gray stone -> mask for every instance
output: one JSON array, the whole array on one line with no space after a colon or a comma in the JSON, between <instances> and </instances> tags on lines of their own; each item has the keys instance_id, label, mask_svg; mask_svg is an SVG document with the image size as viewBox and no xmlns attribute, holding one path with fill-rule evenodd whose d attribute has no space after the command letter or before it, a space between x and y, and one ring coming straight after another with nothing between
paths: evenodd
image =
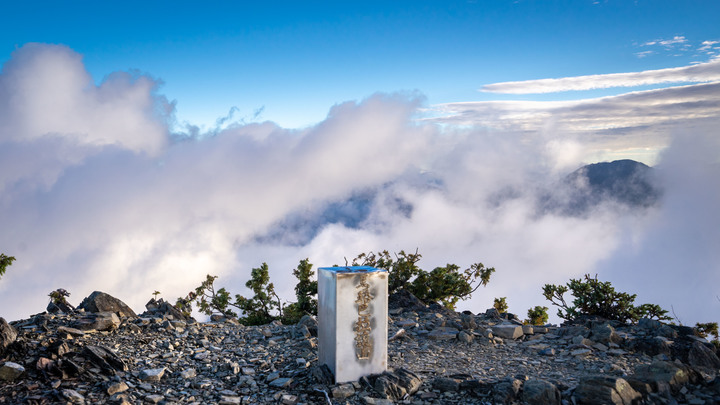
<instances>
[{"instance_id":1,"label":"gray stone","mask_svg":"<svg viewBox=\"0 0 720 405\"><path fill-rule=\"evenodd\" d=\"M188 379L196 377L197 374L195 369L193 368L189 368L184 370L180 373L180 377L184 379Z\"/></svg>"},{"instance_id":2,"label":"gray stone","mask_svg":"<svg viewBox=\"0 0 720 405\"><path fill-rule=\"evenodd\" d=\"M605 344L612 343L618 344L622 342L622 337L616 333L615 329L609 324L607 323L593 327L591 333L591 337L593 341Z\"/></svg>"},{"instance_id":3,"label":"gray stone","mask_svg":"<svg viewBox=\"0 0 720 405\"><path fill-rule=\"evenodd\" d=\"M288 394L283 394L281 397L281 403L284 405L296 405L298 402L298 398L296 395Z\"/></svg>"},{"instance_id":4,"label":"gray stone","mask_svg":"<svg viewBox=\"0 0 720 405\"><path fill-rule=\"evenodd\" d=\"M291 378L277 378L269 383L269 386L276 388L286 388L292 383L293 379Z\"/></svg>"},{"instance_id":5,"label":"gray stone","mask_svg":"<svg viewBox=\"0 0 720 405\"><path fill-rule=\"evenodd\" d=\"M331 392L333 398L338 399L344 399L349 397L355 394L355 387L351 384L342 384L332 388Z\"/></svg>"},{"instance_id":6,"label":"gray stone","mask_svg":"<svg viewBox=\"0 0 720 405\"><path fill-rule=\"evenodd\" d=\"M529 404L540 405L561 405L561 393L555 385L547 381L538 379L530 379L523 384L522 401Z\"/></svg>"},{"instance_id":7,"label":"gray stone","mask_svg":"<svg viewBox=\"0 0 720 405\"><path fill-rule=\"evenodd\" d=\"M13 381L25 372L24 367L19 364L12 362L5 362L5 364L0 367L0 380L9 381Z\"/></svg>"},{"instance_id":8,"label":"gray stone","mask_svg":"<svg viewBox=\"0 0 720 405\"><path fill-rule=\"evenodd\" d=\"M395 401L402 399L407 395L412 395L419 389L422 384L422 380L415 374L405 368L400 368L394 371L386 371L376 378L373 387L376 393L378 393L381 397Z\"/></svg>"},{"instance_id":9,"label":"gray stone","mask_svg":"<svg viewBox=\"0 0 720 405\"><path fill-rule=\"evenodd\" d=\"M494 395L494 399L495 403L509 403L514 402L517 398L523 384L523 382L518 379L514 378L507 378L495 384Z\"/></svg>"},{"instance_id":10,"label":"gray stone","mask_svg":"<svg viewBox=\"0 0 720 405\"><path fill-rule=\"evenodd\" d=\"M166 370L163 366L162 368L146 369L141 371L139 376L140 380L145 381L160 381L164 375Z\"/></svg>"},{"instance_id":11,"label":"gray stone","mask_svg":"<svg viewBox=\"0 0 720 405\"><path fill-rule=\"evenodd\" d=\"M252 376L246 376L245 375L238 377L238 379L237 386L241 388L248 388L252 390L253 391L257 391L258 389L258 385L257 383Z\"/></svg>"},{"instance_id":12,"label":"gray stone","mask_svg":"<svg viewBox=\"0 0 720 405\"><path fill-rule=\"evenodd\" d=\"M78 307L78 309L84 309L85 311L94 313L101 312L111 312L115 313L121 318L126 317L133 318L137 317L136 313L122 301L103 292L98 291L94 291L91 295L85 298Z\"/></svg>"},{"instance_id":13,"label":"gray stone","mask_svg":"<svg viewBox=\"0 0 720 405\"><path fill-rule=\"evenodd\" d=\"M129 389L128 385L125 382L121 381L119 382L113 383L108 386L106 390L107 394L112 396L113 395L117 393L123 392Z\"/></svg>"},{"instance_id":14,"label":"gray stone","mask_svg":"<svg viewBox=\"0 0 720 405\"><path fill-rule=\"evenodd\" d=\"M610 404L617 405L630 405L636 400L641 398L641 394L634 390L630 384L622 378L609 376L592 376L581 379L574 393L574 398L577 403L592 405L606 405Z\"/></svg>"},{"instance_id":15,"label":"gray stone","mask_svg":"<svg viewBox=\"0 0 720 405\"><path fill-rule=\"evenodd\" d=\"M661 392L670 390L674 391L678 391L686 384L690 381L690 376L687 370L683 367L673 362L663 361L656 361L648 365L642 365L636 368L633 378L650 384L654 391Z\"/></svg>"},{"instance_id":16,"label":"gray stone","mask_svg":"<svg viewBox=\"0 0 720 405\"><path fill-rule=\"evenodd\" d=\"M84 336L85 332L81 330L74 328L65 326L61 326L57 328L57 332L60 334L67 334L76 337Z\"/></svg>"},{"instance_id":17,"label":"gray stone","mask_svg":"<svg viewBox=\"0 0 720 405\"><path fill-rule=\"evenodd\" d=\"M128 371L128 366L115 352L105 346L95 345L88 345L82 350L82 355L100 368L105 373L109 375L114 375L118 371Z\"/></svg>"},{"instance_id":18,"label":"gray stone","mask_svg":"<svg viewBox=\"0 0 720 405\"><path fill-rule=\"evenodd\" d=\"M72 389L63 389L62 392L62 396L69 401L74 404L83 404L85 403L85 399L83 395Z\"/></svg>"},{"instance_id":19,"label":"gray stone","mask_svg":"<svg viewBox=\"0 0 720 405\"><path fill-rule=\"evenodd\" d=\"M582 349L576 349L571 351L570 354L573 356L579 357L583 357L588 355L592 353L592 350L584 348L580 348Z\"/></svg>"},{"instance_id":20,"label":"gray stone","mask_svg":"<svg viewBox=\"0 0 720 405\"><path fill-rule=\"evenodd\" d=\"M687 363L692 366L714 370L720 369L720 360L716 354L711 349L701 342L695 341L691 345L688 355L688 359Z\"/></svg>"},{"instance_id":21,"label":"gray stone","mask_svg":"<svg viewBox=\"0 0 720 405\"><path fill-rule=\"evenodd\" d=\"M163 395L155 394L152 394L148 395L143 398L145 402L153 404L155 404L159 403L165 399Z\"/></svg>"},{"instance_id":22,"label":"gray stone","mask_svg":"<svg viewBox=\"0 0 720 405\"><path fill-rule=\"evenodd\" d=\"M15 341L17 337L17 332L13 326L6 322L4 318L0 317L0 355L2 355L7 347Z\"/></svg>"},{"instance_id":23,"label":"gray stone","mask_svg":"<svg viewBox=\"0 0 720 405\"><path fill-rule=\"evenodd\" d=\"M220 401L217 403L220 405L237 405L242 404L242 398L238 396L225 395L221 395Z\"/></svg>"},{"instance_id":24,"label":"gray stone","mask_svg":"<svg viewBox=\"0 0 720 405\"><path fill-rule=\"evenodd\" d=\"M503 339L517 339L524 335L522 326L516 325L496 325L492 327L492 331L494 335Z\"/></svg>"},{"instance_id":25,"label":"gray stone","mask_svg":"<svg viewBox=\"0 0 720 405\"><path fill-rule=\"evenodd\" d=\"M534 329L533 325L523 325L522 328L524 334L527 335L534 335Z\"/></svg>"},{"instance_id":26,"label":"gray stone","mask_svg":"<svg viewBox=\"0 0 720 405\"><path fill-rule=\"evenodd\" d=\"M548 356L555 356L556 353L554 348L549 347L547 348L541 349L538 353L539 355Z\"/></svg>"},{"instance_id":27,"label":"gray stone","mask_svg":"<svg viewBox=\"0 0 720 405\"><path fill-rule=\"evenodd\" d=\"M432 382L433 388L438 390L442 392L449 392L447 391L455 392L459 390L460 386L460 381L452 378L444 377L436 377Z\"/></svg>"},{"instance_id":28,"label":"gray stone","mask_svg":"<svg viewBox=\"0 0 720 405\"><path fill-rule=\"evenodd\" d=\"M457 334L457 339L462 342L467 343L471 343L473 340L473 336L469 334L464 331L462 331Z\"/></svg>"},{"instance_id":29,"label":"gray stone","mask_svg":"<svg viewBox=\"0 0 720 405\"><path fill-rule=\"evenodd\" d=\"M458 334L458 330L454 328L446 327L438 327L431 331L427 336L428 339L433 340L451 340L456 339Z\"/></svg>"},{"instance_id":30,"label":"gray stone","mask_svg":"<svg viewBox=\"0 0 720 405\"><path fill-rule=\"evenodd\" d=\"M116 329L121 323L121 322L117 315L113 312L101 312L97 313L90 313L83 316L76 320L73 324L76 328L85 331L90 331L94 330L101 331L106 331Z\"/></svg>"}]
</instances>

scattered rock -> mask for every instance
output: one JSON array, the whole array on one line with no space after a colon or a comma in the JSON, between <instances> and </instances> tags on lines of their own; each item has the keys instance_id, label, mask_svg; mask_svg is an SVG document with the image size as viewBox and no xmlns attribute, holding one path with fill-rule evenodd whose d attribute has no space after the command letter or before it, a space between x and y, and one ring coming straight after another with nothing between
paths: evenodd
<instances>
[{"instance_id":1,"label":"scattered rock","mask_svg":"<svg viewBox=\"0 0 720 405\"><path fill-rule=\"evenodd\" d=\"M414 403L418 405L484 403L523 404L626 403L687 404L720 403L720 381L707 344L692 328L673 327L648 320L639 325L625 325L596 318L581 320L572 325L534 327L532 335L509 314L454 312L437 305L393 308L388 326L388 350L388 371L346 384L335 384L328 367L317 363L317 319L308 315L292 326L276 322L258 327L241 325L230 317L199 324L162 300L150 300L140 318L120 317L114 312L43 313L5 325L17 334L0 355L2 373L14 373L12 382L0 382L0 403L103 403L112 404L247 403L304 404L336 402L350 405L369 404ZM112 326L105 329L98 324L85 331L76 325L110 318Z\"/></svg>"},{"instance_id":2,"label":"scattered rock","mask_svg":"<svg viewBox=\"0 0 720 405\"><path fill-rule=\"evenodd\" d=\"M101 312L114 312L121 318L136 318L137 316L133 310L120 300L106 293L98 291L94 291L91 295L85 298L78 307L78 309L84 309L85 311L94 313Z\"/></svg>"}]
</instances>

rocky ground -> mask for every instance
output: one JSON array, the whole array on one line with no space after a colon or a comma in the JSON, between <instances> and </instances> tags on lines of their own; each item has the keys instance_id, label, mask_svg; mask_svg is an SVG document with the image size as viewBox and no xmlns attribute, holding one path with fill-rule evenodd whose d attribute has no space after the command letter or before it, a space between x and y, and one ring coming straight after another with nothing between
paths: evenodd
<instances>
[{"instance_id":1,"label":"rocky ground","mask_svg":"<svg viewBox=\"0 0 720 405\"><path fill-rule=\"evenodd\" d=\"M529 328L490 309L485 314L456 313L437 306L427 307L409 298L391 299L389 330L389 372L345 384L333 384L328 368L317 365L316 321L308 316L295 325L272 324L255 327L242 326L233 320L215 317L210 323L199 323L182 315L162 300L148 302L147 311L139 316L117 299L95 292L76 309L48 307L50 311L8 324L0 317L0 403L37 404L154 404L192 403L203 404L393 404L720 404L720 363L713 345L696 335L696 330L645 319L633 327L591 318L575 326Z\"/></svg>"}]
</instances>

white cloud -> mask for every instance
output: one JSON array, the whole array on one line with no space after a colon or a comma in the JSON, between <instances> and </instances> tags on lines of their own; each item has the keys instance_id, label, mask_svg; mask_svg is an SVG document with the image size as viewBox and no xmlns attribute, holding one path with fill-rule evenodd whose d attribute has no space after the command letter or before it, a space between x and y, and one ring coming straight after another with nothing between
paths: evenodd
<instances>
[{"instance_id":1,"label":"white cloud","mask_svg":"<svg viewBox=\"0 0 720 405\"><path fill-rule=\"evenodd\" d=\"M533 103L501 102L478 104L456 103L443 106L452 115L438 122L473 124L467 128L415 120L423 99L413 95L375 95L363 101L337 104L321 124L301 130L283 129L272 123L232 125L210 136L171 143L166 125L153 112L169 107L147 77L94 86L77 55L63 47L39 46L19 51L2 71L0 105L10 105L15 98L34 100L0 129L0 161L5 175L0 196L0 250L18 258L0 282L0 316L14 320L44 310L48 292L62 286L70 291L73 304L97 289L118 296L139 312L156 288L170 301L189 292L208 274L219 275L218 284L240 294L252 268L267 260L275 283L286 299L293 299L291 269L306 256L317 266L341 264L363 250L420 248L425 269L453 262L465 267L477 261L498 269L489 286L461 306L479 313L492 305L493 297L507 296L511 310L523 316L530 306L549 304L540 296L543 282L560 283L599 269L617 285L622 270L652 276L652 270L628 267L652 255L645 243L654 237L686 247L695 241L662 224L675 210L632 214L603 205L583 219L536 212L534 203L539 190L552 188L558 177L581 165L589 150L616 145L639 148L694 132L711 134L717 123L717 83L576 102ZM324 202L343 200L355 191L378 190L366 219L355 228L330 223L300 247L256 240L280 219ZM668 185L677 206L708 196L704 185L719 177L699 166ZM661 279L627 287L630 292L672 294L678 287ZM43 96L44 89L64 89L73 96L67 99L55 90L51 92L65 113L39 125L50 103ZM711 192L710 204L691 205L693 218L714 215L717 204ZM622 260L627 234L636 244L639 259L624 264ZM693 153L664 154L676 169L693 162ZM64 61L57 77L47 73L47 61ZM717 234L709 231L702 236L702 246L716 246ZM395 209L398 200L414 207L409 215ZM610 125L610 116L629 129L631 143L623 130ZM580 130L592 122L600 128L593 134ZM711 143L700 149L711 155L718 146ZM695 262L678 248L679 257ZM612 262L614 274L601 265ZM698 179L704 184L680 184ZM698 316L709 313L695 306ZM11 83L24 83L9 91Z\"/></svg>"},{"instance_id":2,"label":"white cloud","mask_svg":"<svg viewBox=\"0 0 720 405\"><path fill-rule=\"evenodd\" d=\"M603 74L561 78L496 83L483 86L480 90L486 92L514 94L549 93L567 91L598 89L616 87L630 87L665 83L700 82L710 82L720 80L720 59L707 62L683 67L644 71L640 72Z\"/></svg>"},{"instance_id":3,"label":"white cloud","mask_svg":"<svg viewBox=\"0 0 720 405\"><path fill-rule=\"evenodd\" d=\"M5 144L0 161L0 192L16 182L47 187L53 183L63 170L106 147L114 147L156 156L165 147L167 136L166 122L172 109L165 99L156 95L157 82L148 77L118 72L108 76L99 86L95 85L83 65L81 56L64 46L37 44L29 44L17 50L3 67L0 77L0 143ZM31 158L27 153L40 153L43 159Z\"/></svg>"}]
</instances>

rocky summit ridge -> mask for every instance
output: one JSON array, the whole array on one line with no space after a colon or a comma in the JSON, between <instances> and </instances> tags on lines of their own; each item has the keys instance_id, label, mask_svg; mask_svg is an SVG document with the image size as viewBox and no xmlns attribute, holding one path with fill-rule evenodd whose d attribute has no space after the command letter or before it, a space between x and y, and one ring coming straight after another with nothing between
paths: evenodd
<instances>
[{"instance_id":1,"label":"rocky summit ridge","mask_svg":"<svg viewBox=\"0 0 720 405\"><path fill-rule=\"evenodd\" d=\"M512 314L499 314L494 308L480 314L454 312L438 305L427 306L405 294L390 297L388 372L350 383L334 384L328 368L317 364L317 321L308 315L295 325L283 325L277 321L263 326L242 326L236 320L215 316L205 324L185 316L164 300L150 300L144 313L137 315L120 300L98 291L85 299L78 309L50 305L47 312L9 323L0 317L0 403L15 404L377 404L704 404L720 404L720 360L713 345L697 335L696 329L645 319L633 326L591 317L570 325L535 327L521 324Z\"/></svg>"}]
</instances>

